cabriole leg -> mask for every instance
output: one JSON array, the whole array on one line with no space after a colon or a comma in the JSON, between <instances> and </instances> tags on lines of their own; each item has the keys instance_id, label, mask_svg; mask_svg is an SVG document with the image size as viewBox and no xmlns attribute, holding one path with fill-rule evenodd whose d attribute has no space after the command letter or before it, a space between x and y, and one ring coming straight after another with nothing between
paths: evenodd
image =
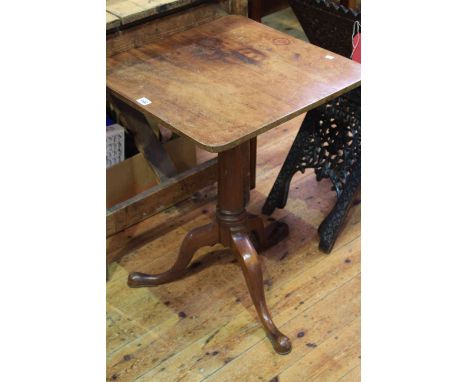
<instances>
[{"instance_id":1,"label":"cabriole leg","mask_svg":"<svg viewBox=\"0 0 468 382\"><path fill-rule=\"evenodd\" d=\"M253 302L261 322L267 335L272 343L275 351L280 354L288 354L291 350L291 344L289 339L285 335L281 333L273 322L271 315L267 307L265 298L263 280L260 259L255 249L246 234L240 232L232 234L232 249L239 261Z\"/></svg>"},{"instance_id":2,"label":"cabriole leg","mask_svg":"<svg viewBox=\"0 0 468 382\"><path fill-rule=\"evenodd\" d=\"M131 287L141 287L158 285L172 281L181 277L185 272L196 251L200 248L206 246L214 246L218 241L218 227L215 223L192 229L185 237L180 248L176 262L170 270L164 273L154 275L137 272L132 272L128 278L128 285Z\"/></svg>"}]
</instances>

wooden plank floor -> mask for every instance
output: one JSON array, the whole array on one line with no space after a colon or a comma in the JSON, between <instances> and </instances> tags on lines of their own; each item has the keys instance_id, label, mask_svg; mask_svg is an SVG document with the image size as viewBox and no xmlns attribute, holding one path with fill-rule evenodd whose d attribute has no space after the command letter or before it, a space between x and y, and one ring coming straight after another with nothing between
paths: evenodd
<instances>
[{"instance_id":1,"label":"wooden plank floor","mask_svg":"<svg viewBox=\"0 0 468 382\"><path fill-rule=\"evenodd\" d=\"M291 7L286 8L281 10L263 17L262 19L262 23L297 38L307 42L309 41L304 32L300 24Z\"/></svg>"},{"instance_id":2,"label":"wooden plank floor","mask_svg":"<svg viewBox=\"0 0 468 382\"><path fill-rule=\"evenodd\" d=\"M219 381L360 381L360 205L353 205L346 225L329 256L318 251L317 227L331 208L335 199L328 180L316 183L312 170L294 177L287 206L284 210L276 210L273 216L288 223L291 236L263 254L266 298L276 324L292 340L293 350L289 355L281 356L274 352L259 323L240 269L232 254L219 246L201 249L196 255L191 271L184 279L154 288L129 289L125 284L129 271L162 272L171 266L183 237L190 229L209 222L215 214L215 187L208 188L194 197L107 240L109 256L121 259L110 266L111 278L107 285L107 380L112 381L204 381L208 382ZM249 211L259 213L296 134L303 117L301 116L260 136L258 142L257 188L252 191Z\"/></svg>"}]
</instances>

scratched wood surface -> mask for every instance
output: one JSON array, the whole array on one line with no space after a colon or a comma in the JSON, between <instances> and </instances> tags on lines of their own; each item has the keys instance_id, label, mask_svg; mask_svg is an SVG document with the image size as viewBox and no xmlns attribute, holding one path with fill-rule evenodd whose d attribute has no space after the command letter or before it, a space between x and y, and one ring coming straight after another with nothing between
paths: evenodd
<instances>
[{"instance_id":1,"label":"scratched wood surface","mask_svg":"<svg viewBox=\"0 0 468 382\"><path fill-rule=\"evenodd\" d=\"M154 19L121 31L107 35L106 40L106 55L107 57L160 40L172 34L192 28L197 25L205 23L227 14L219 4L208 3L197 5L185 10L156 19Z\"/></svg>"},{"instance_id":2,"label":"scratched wood surface","mask_svg":"<svg viewBox=\"0 0 468 382\"><path fill-rule=\"evenodd\" d=\"M111 278L107 285L107 381L193 382L260 381L300 382L309 381L360 381L360 205L353 205L346 225L329 256L318 251L317 228L336 198L329 181L316 182L309 169L305 174L298 173L293 179L286 209L274 211L274 218L288 222L291 236L263 254L266 298L276 324L292 340L293 350L289 355L281 356L274 352L259 323L240 269L232 254L219 246L201 249L196 255L190 272L184 279L154 288L129 289L125 284L129 271L160 272L170 267L183 237L190 229L210 222L216 212L216 195L214 187L207 188L195 198L181 203L107 239L109 255L121 259L110 267ZM257 187L252 192L248 211L258 214L304 117L300 116L258 137Z\"/></svg>"},{"instance_id":3,"label":"scratched wood surface","mask_svg":"<svg viewBox=\"0 0 468 382\"><path fill-rule=\"evenodd\" d=\"M334 97L360 85L360 64L297 39L241 16L228 15L186 31L180 32L161 40L108 57L107 62L107 87L137 108L153 116L165 126L190 139L206 150L216 152L227 150L280 124ZM152 102L144 106L135 101L144 97Z\"/></svg>"}]
</instances>

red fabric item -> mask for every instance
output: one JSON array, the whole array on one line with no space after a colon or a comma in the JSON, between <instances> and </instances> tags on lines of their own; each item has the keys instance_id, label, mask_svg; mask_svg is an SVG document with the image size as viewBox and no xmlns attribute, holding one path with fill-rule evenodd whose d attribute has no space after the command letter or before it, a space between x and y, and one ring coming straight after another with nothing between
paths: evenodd
<instances>
[{"instance_id":1,"label":"red fabric item","mask_svg":"<svg viewBox=\"0 0 468 382\"><path fill-rule=\"evenodd\" d=\"M361 35L362 34L358 33L354 36L353 41L353 46L356 46L352 55L352 60L356 61L360 63L361 63ZM357 47L356 45L357 43Z\"/></svg>"}]
</instances>

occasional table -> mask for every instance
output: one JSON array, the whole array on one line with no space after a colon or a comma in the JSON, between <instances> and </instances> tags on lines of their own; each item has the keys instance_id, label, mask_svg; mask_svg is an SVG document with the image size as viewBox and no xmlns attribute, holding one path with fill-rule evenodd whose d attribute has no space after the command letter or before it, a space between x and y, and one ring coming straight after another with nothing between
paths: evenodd
<instances>
[{"instance_id":1,"label":"occasional table","mask_svg":"<svg viewBox=\"0 0 468 382\"><path fill-rule=\"evenodd\" d=\"M111 94L143 113L148 113L164 126L189 139L204 149L218 154L218 200L216 218L211 224L191 230L184 239L174 265L168 272L155 275L134 272L129 275L128 285L132 287L154 286L171 281L183 275L197 249L219 243L232 250L240 263L252 299L262 324L277 353L286 354L291 350L290 340L275 327L265 301L260 259L249 235L254 232L260 248L265 248L275 243L287 233L286 226L277 224L266 229L260 217L247 213L245 208L248 198L246 194L249 171L248 161L251 140L260 134L359 86L360 82L360 65L336 54L301 41L241 16L226 16L216 20L110 57L107 61L107 86Z\"/></svg>"}]
</instances>

